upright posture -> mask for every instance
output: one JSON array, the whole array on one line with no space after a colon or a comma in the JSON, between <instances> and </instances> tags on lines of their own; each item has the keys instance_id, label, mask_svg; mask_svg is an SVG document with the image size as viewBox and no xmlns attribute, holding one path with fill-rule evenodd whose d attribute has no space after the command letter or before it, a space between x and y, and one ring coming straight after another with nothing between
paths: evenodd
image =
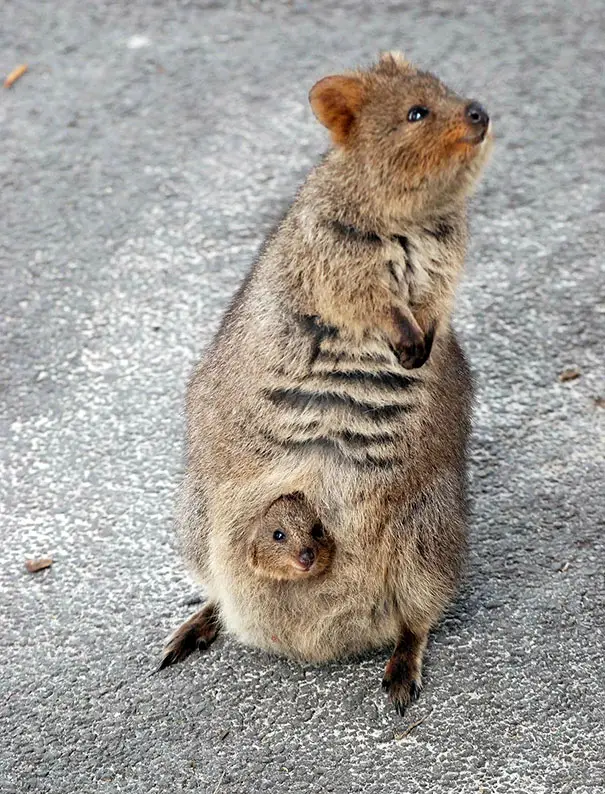
<instances>
[{"instance_id":1,"label":"upright posture","mask_svg":"<svg viewBox=\"0 0 605 794\"><path fill-rule=\"evenodd\" d=\"M211 347L195 373L188 390L188 464L182 495L181 535L185 556L207 591L209 603L177 632L167 650L165 665L213 639L219 624L247 643L306 660L320 661L390 644L396 646L382 682L400 711L419 693L426 636L456 589L465 555L466 489L466 450L472 394L470 373L450 323L456 285L463 265L467 235L466 200L488 155L489 116L479 103L458 97L432 75L416 69L398 53L387 53L372 69L324 78L311 91L310 102L317 119L329 129L335 147L313 171L238 292ZM271 502L295 491L303 494L334 542L330 566L323 575L277 582L252 570L247 557L255 519Z\"/></svg>"}]
</instances>

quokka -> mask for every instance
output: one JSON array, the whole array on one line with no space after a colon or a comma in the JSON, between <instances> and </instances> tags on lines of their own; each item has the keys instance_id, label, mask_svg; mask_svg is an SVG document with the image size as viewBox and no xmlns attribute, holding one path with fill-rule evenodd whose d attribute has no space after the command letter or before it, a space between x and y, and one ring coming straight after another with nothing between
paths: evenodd
<instances>
[{"instance_id":1,"label":"quokka","mask_svg":"<svg viewBox=\"0 0 605 794\"><path fill-rule=\"evenodd\" d=\"M479 103L458 97L431 74L416 69L400 53L386 53L371 68L322 79L310 91L311 108L331 135L334 147L312 172L237 293L214 340L190 382L187 395L188 449L186 476L182 491L180 532L185 558L206 590L209 603L178 630L165 650L164 666L211 642L220 625L244 642L298 659L318 662L389 645L395 646L382 683L400 712L420 693L422 661L428 634L456 590L465 558L467 508L466 461L472 397L471 375L450 320L467 241L466 203L487 159L492 140L488 115ZM333 541L329 568L323 575L277 582L252 570L247 556L255 519L274 501L295 492L302 494Z\"/></svg>"},{"instance_id":2,"label":"quokka","mask_svg":"<svg viewBox=\"0 0 605 794\"><path fill-rule=\"evenodd\" d=\"M333 544L317 515L302 494L295 493L280 497L253 523L249 531L248 561L250 568L259 575L271 578L279 581L304 579L322 574L328 569L332 558Z\"/></svg>"}]
</instances>

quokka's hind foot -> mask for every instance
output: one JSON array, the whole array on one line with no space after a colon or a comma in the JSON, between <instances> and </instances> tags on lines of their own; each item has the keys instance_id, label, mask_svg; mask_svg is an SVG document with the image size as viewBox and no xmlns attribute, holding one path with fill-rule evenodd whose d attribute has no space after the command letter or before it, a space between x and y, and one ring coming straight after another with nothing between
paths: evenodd
<instances>
[{"instance_id":1,"label":"quokka's hind foot","mask_svg":"<svg viewBox=\"0 0 605 794\"><path fill-rule=\"evenodd\" d=\"M422 687L421 677L423 656L427 640L427 633L417 634L406 628L402 630L398 643L387 665L382 683L383 688L387 691L390 700L400 715L403 716L407 707L419 697Z\"/></svg>"},{"instance_id":2,"label":"quokka's hind foot","mask_svg":"<svg viewBox=\"0 0 605 794\"><path fill-rule=\"evenodd\" d=\"M220 629L220 621L215 604L210 603L194 614L175 631L169 638L163 650L163 656L158 669L160 670L183 660L195 650L206 650L216 638Z\"/></svg>"}]
</instances>

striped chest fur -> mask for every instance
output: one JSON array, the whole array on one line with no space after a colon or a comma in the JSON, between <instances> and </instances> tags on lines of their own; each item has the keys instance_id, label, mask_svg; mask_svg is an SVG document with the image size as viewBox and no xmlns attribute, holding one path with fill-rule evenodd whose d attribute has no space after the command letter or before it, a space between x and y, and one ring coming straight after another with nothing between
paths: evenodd
<instances>
[{"instance_id":1,"label":"striped chest fur","mask_svg":"<svg viewBox=\"0 0 605 794\"><path fill-rule=\"evenodd\" d=\"M412 428L417 426L430 398L425 385L436 375L431 360L418 369L403 369L388 338L378 329L369 329L360 338L324 321L315 314L292 313L281 332L284 336L297 341L293 360L265 375L255 397L263 402L259 432L271 452L318 453L334 461L386 471L398 465L408 455ZM400 300L423 312L437 296L441 315L448 316L443 306L453 294L466 235L464 218L453 216L410 228L405 235L382 236L333 222L330 231L345 245L353 246L358 256L373 263L375 284L385 285Z\"/></svg>"},{"instance_id":2,"label":"striped chest fur","mask_svg":"<svg viewBox=\"0 0 605 794\"><path fill-rule=\"evenodd\" d=\"M366 345L352 349L333 328L324 326L314 317L301 317L300 326L306 336L302 346L310 357L308 375L297 378L276 375L263 388L260 396L269 409L262 433L269 445L287 450L320 452L332 458L358 466L389 468L396 462L395 451L407 416L418 408L423 381L420 373L409 374L399 366L394 355L384 343L369 339Z\"/></svg>"},{"instance_id":3,"label":"striped chest fur","mask_svg":"<svg viewBox=\"0 0 605 794\"><path fill-rule=\"evenodd\" d=\"M266 375L256 396L263 402L261 437L272 452L317 453L336 462L386 471L397 466L408 457L411 429L418 424L429 399L425 385L435 376L430 361L419 369L407 370L402 367L388 339L378 331L369 331L360 339L347 334L346 330L324 323L318 315L296 314L290 318L283 331L284 336L294 337L299 344L294 361ZM440 284L447 285L446 293L452 292L456 269L449 264L452 256L451 238L456 229L445 221L433 228L423 228L413 235L386 237L358 233L354 228L339 226L337 233L354 237L379 260L376 279L391 279L389 288L406 302L422 306L426 294L434 295Z\"/></svg>"}]
</instances>

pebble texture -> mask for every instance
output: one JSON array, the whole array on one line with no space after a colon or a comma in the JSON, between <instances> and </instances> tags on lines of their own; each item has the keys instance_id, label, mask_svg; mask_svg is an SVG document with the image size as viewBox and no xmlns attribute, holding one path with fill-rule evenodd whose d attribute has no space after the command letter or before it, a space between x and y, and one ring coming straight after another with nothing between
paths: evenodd
<instances>
[{"instance_id":1,"label":"pebble texture","mask_svg":"<svg viewBox=\"0 0 605 794\"><path fill-rule=\"evenodd\" d=\"M0 89L1 165L1 560L0 789L3 793L144 792L403 794L595 794L605 792L604 673L604 451L604 99L605 17L600 0L369 2L278 2L5 0L0 27L0 73L26 61L30 70L10 89ZM386 703L379 684L387 652L324 667L300 666L222 639L205 655L153 676L164 637L194 608L185 602L196 594L176 553L172 522L175 489L182 469L183 401L185 381L267 231L326 144L327 134L313 119L305 96L315 80L396 47L490 109L498 139L491 165L472 206L473 245L455 319L479 381L472 458L472 556L468 582L429 644L424 695L403 720ZM25 558L53 557L52 569L27 574ZM559 372L578 367L581 377L560 383Z\"/></svg>"}]
</instances>

